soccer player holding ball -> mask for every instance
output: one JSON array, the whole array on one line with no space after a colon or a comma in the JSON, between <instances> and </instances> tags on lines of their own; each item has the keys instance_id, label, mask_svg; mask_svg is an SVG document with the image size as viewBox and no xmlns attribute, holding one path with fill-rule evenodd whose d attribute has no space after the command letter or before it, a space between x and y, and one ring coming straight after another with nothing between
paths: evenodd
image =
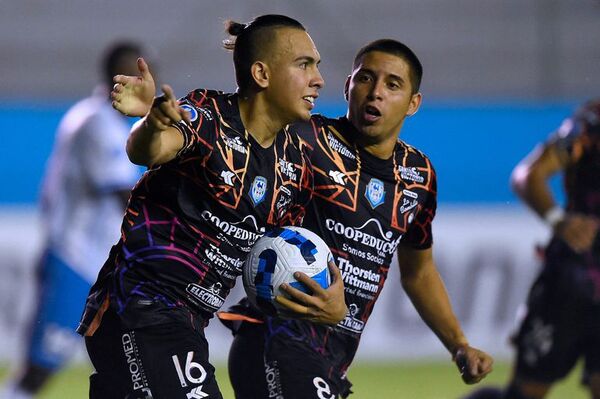
<instances>
[{"instance_id":1,"label":"soccer player holding ball","mask_svg":"<svg viewBox=\"0 0 600 399\"><path fill-rule=\"evenodd\" d=\"M398 256L403 286L421 316L449 351L466 383L477 383L492 370L492 358L485 353L469 345L452 310L445 288L436 268L432 253L432 223L436 209L436 174L430 161L423 153L397 138L405 118L416 113L421 103L420 86L422 67L417 57L407 46L394 40L378 40L362 48L355 58L352 72L346 83L345 95L349 104L346 116L336 119L315 115L308 124L292 126L309 144L314 175L313 198L308 206L303 226L321 236L329 246L344 277L346 303L349 310L344 320L332 327L307 321L265 316L243 302L218 316L235 331L229 361L230 375L237 399L274 398L297 399L330 399L348 396L351 392L346 372L356 353L361 335L383 286L394 254Z\"/></svg>"},{"instance_id":2,"label":"soccer player holding ball","mask_svg":"<svg viewBox=\"0 0 600 399\"><path fill-rule=\"evenodd\" d=\"M219 309L241 271L243 260L258 237L274 227L298 223L303 217L311 186L312 172L298 136L283 128L293 121L308 120L319 90L324 83L317 67L319 56L314 44L300 23L286 16L264 15L247 24L230 23L227 31L237 39L231 44L239 92L234 94L209 93L205 90L194 90L178 103L170 87L163 86L164 95L153 100L156 85L143 60L139 60L140 77L117 76L113 91L114 107L126 114L145 117L132 129L127 148L130 160L150 168L132 191L122 226L121 239L113 248L89 295L78 331L86 337L86 346L95 369L90 381L90 398L222 398L209 360L208 345L203 332L214 312ZM333 268L333 284L326 290L317 290L303 305L321 322L334 323L344 318L343 288L338 271ZM283 173L281 165L291 170L295 173Z\"/></svg>"}]
</instances>

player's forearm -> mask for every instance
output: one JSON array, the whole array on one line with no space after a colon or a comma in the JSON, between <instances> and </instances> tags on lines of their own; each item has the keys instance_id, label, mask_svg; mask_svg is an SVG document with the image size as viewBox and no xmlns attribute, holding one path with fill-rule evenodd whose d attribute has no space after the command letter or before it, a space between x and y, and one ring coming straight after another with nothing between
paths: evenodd
<instances>
[{"instance_id":1,"label":"player's forearm","mask_svg":"<svg viewBox=\"0 0 600 399\"><path fill-rule=\"evenodd\" d=\"M540 172L535 169L524 166L520 166L515 169L512 178L512 187L519 197L534 211L543 218L546 213L556 205L548 183L548 176Z\"/></svg>"},{"instance_id":2,"label":"player's forearm","mask_svg":"<svg viewBox=\"0 0 600 399\"><path fill-rule=\"evenodd\" d=\"M469 344L452 309L450 301L447 292L439 274L433 265L425 271L417 274L402 278L402 285L413 304L423 320L438 337L447 349L453 354L459 347Z\"/></svg>"},{"instance_id":3,"label":"player's forearm","mask_svg":"<svg viewBox=\"0 0 600 399\"><path fill-rule=\"evenodd\" d=\"M150 166L156 164L160 157L162 145L161 140L162 131L148 123L147 122L147 116L139 121L133 126L127 142L127 153L130 160L132 162L139 165Z\"/></svg>"}]
</instances>

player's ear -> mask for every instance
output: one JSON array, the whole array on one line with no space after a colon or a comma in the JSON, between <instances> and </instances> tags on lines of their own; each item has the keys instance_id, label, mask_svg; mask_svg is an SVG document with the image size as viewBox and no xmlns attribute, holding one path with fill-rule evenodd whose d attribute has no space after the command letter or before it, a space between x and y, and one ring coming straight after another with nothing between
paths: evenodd
<instances>
[{"instance_id":1,"label":"player's ear","mask_svg":"<svg viewBox=\"0 0 600 399\"><path fill-rule=\"evenodd\" d=\"M344 93L344 97L346 101L348 101L349 87L351 76L352 75L348 75L346 81L345 80Z\"/></svg>"},{"instance_id":2,"label":"player's ear","mask_svg":"<svg viewBox=\"0 0 600 399\"><path fill-rule=\"evenodd\" d=\"M252 64L250 69L250 73L253 81L255 82L258 87L263 89L268 87L269 83L270 73L268 66L265 62L257 61Z\"/></svg>"},{"instance_id":3,"label":"player's ear","mask_svg":"<svg viewBox=\"0 0 600 399\"><path fill-rule=\"evenodd\" d=\"M411 99L407 113L407 116L412 116L417 113L421 104L422 100L422 95L420 92L413 94Z\"/></svg>"}]
</instances>

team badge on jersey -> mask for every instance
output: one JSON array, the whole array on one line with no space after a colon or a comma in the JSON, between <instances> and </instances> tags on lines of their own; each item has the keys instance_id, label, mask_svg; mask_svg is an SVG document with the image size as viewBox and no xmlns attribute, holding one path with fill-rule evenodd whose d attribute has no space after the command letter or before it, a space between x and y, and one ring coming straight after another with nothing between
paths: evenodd
<instances>
[{"instance_id":1,"label":"team badge on jersey","mask_svg":"<svg viewBox=\"0 0 600 399\"><path fill-rule=\"evenodd\" d=\"M380 205L384 203L385 199L385 195L384 184L380 179L372 178L368 184L365 191L365 196L373 209Z\"/></svg>"},{"instance_id":2,"label":"team badge on jersey","mask_svg":"<svg viewBox=\"0 0 600 399\"><path fill-rule=\"evenodd\" d=\"M197 109L187 104L181 104L180 107L181 108L186 111L190 113L190 121L193 122L198 118L198 114Z\"/></svg>"},{"instance_id":3,"label":"team badge on jersey","mask_svg":"<svg viewBox=\"0 0 600 399\"><path fill-rule=\"evenodd\" d=\"M254 180L251 186L250 191L250 196L255 206L262 202L266 196L267 188L267 179L261 176L257 176Z\"/></svg>"}]
</instances>

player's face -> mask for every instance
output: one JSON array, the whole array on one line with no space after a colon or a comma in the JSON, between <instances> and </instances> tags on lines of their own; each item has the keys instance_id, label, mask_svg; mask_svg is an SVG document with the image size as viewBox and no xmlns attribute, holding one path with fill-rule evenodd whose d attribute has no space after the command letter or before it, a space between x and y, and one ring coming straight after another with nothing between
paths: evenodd
<instances>
[{"instance_id":1,"label":"player's face","mask_svg":"<svg viewBox=\"0 0 600 399\"><path fill-rule=\"evenodd\" d=\"M269 65L270 75L269 79L268 96L272 111L277 113L280 118L287 124L299 120L308 120L315 101L318 96L318 90L324 86L324 81L318 69L320 57L315 45L309 35L304 30L288 28L282 28L277 31L276 39L272 45L271 52L272 56Z\"/></svg>"},{"instance_id":2,"label":"player's face","mask_svg":"<svg viewBox=\"0 0 600 399\"><path fill-rule=\"evenodd\" d=\"M414 114L418 110L421 100L421 93L412 94L412 88L409 76L409 66L407 62L397 56L377 51L373 51L364 55L348 79L346 85L346 93L349 104L347 117L362 135L366 142L375 144L387 142L394 143L406 116Z\"/></svg>"}]
</instances>

